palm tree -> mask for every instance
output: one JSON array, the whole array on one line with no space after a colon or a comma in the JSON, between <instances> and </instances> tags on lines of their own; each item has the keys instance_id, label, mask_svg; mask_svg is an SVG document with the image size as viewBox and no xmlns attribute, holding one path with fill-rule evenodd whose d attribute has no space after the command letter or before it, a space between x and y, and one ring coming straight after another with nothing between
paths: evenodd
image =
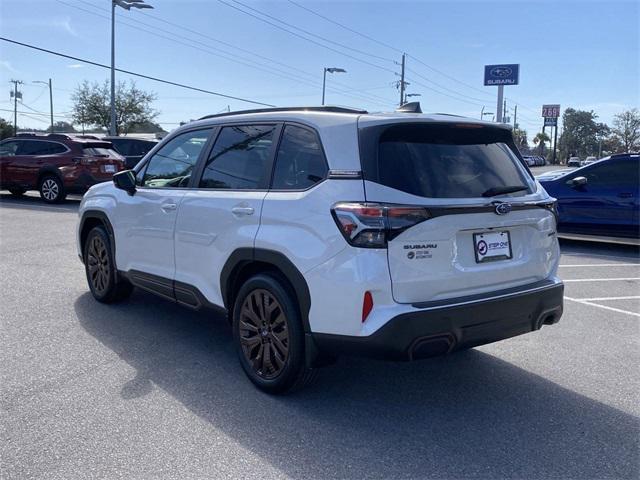
<instances>
[{"instance_id":1,"label":"palm tree","mask_svg":"<svg viewBox=\"0 0 640 480\"><path fill-rule=\"evenodd\" d=\"M540 146L540 155L543 155L545 143L549 142L550 144L551 140L550 137L545 133L539 132L533 139L533 143Z\"/></svg>"}]
</instances>

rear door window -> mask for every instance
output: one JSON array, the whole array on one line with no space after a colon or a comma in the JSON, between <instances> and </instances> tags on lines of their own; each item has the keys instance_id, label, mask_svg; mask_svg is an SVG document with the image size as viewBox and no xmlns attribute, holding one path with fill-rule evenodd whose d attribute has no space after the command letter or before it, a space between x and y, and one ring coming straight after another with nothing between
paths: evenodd
<instances>
[{"instance_id":1,"label":"rear door window","mask_svg":"<svg viewBox=\"0 0 640 480\"><path fill-rule=\"evenodd\" d=\"M323 180L327 174L327 165L318 136L315 132L309 129L293 125L286 125L278 150L272 185L272 189L297 190L304 190Z\"/></svg>"},{"instance_id":2,"label":"rear door window","mask_svg":"<svg viewBox=\"0 0 640 480\"><path fill-rule=\"evenodd\" d=\"M268 168L276 125L242 125L240 126L230 126L222 128L206 163L199 186L201 188L244 190L266 188L268 181Z\"/></svg>"},{"instance_id":3,"label":"rear door window","mask_svg":"<svg viewBox=\"0 0 640 480\"><path fill-rule=\"evenodd\" d=\"M62 153L68 149L64 145L54 142L38 140L26 140L21 142L18 155L34 156L39 155L48 155Z\"/></svg>"},{"instance_id":4,"label":"rear door window","mask_svg":"<svg viewBox=\"0 0 640 480\"><path fill-rule=\"evenodd\" d=\"M481 197L493 189L505 187L525 187L523 191L511 195L523 195L531 192L531 185L518 158L509 145L510 132L497 129L463 124L457 125L397 124L390 126L364 128L361 132L361 154L365 179L414 195L431 198L470 198Z\"/></svg>"}]
</instances>

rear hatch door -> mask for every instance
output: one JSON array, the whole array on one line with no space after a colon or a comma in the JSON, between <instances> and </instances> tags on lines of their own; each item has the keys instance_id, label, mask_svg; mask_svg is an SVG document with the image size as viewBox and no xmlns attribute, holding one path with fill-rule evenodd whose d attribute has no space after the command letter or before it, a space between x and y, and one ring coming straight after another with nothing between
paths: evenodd
<instances>
[{"instance_id":1,"label":"rear hatch door","mask_svg":"<svg viewBox=\"0 0 640 480\"><path fill-rule=\"evenodd\" d=\"M411 205L426 208L428 219L421 221L390 237L387 243L388 259L394 299L400 303L417 303L456 298L500 290L536 282L548 278L557 266L558 254L552 200L535 182L515 152L510 131L482 124L409 122L360 128L361 152L367 202L391 205Z\"/></svg>"}]
</instances>

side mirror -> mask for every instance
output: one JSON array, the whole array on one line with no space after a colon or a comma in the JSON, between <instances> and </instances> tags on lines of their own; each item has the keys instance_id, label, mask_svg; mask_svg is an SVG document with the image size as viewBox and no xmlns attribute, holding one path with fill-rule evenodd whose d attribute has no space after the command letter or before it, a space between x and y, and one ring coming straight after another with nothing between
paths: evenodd
<instances>
[{"instance_id":1,"label":"side mirror","mask_svg":"<svg viewBox=\"0 0 640 480\"><path fill-rule=\"evenodd\" d=\"M114 174L113 179L114 185L119 189L126 191L129 195L133 196L136 191L136 180L134 172L131 170L125 170Z\"/></svg>"},{"instance_id":2,"label":"side mirror","mask_svg":"<svg viewBox=\"0 0 640 480\"><path fill-rule=\"evenodd\" d=\"M567 181L567 185L568 185L573 188L579 188L584 186L587 185L587 178L583 176L579 176Z\"/></svg>"}]
</instances>

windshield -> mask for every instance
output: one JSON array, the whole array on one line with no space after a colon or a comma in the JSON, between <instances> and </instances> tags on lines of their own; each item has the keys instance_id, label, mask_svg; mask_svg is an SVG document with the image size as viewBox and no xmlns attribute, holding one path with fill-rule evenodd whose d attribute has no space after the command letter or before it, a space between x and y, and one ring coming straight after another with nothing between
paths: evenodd
<instances>
[{"instance_id":1,"label":"windshield","mask_svg":"<svg viewBox=\"0 0 640 480\"><path fill-rule=\"evenodd\" d=\"M417 124L397 124L377 132L377 151L373 152L374 161L363 160L366 179L418 196L433 198L471 198L504 194L519 196L532 192L528 177L519 160L501 131L492 128ZM372 136L364 132L363 138Z\"/></svg>"}]
</instances>

